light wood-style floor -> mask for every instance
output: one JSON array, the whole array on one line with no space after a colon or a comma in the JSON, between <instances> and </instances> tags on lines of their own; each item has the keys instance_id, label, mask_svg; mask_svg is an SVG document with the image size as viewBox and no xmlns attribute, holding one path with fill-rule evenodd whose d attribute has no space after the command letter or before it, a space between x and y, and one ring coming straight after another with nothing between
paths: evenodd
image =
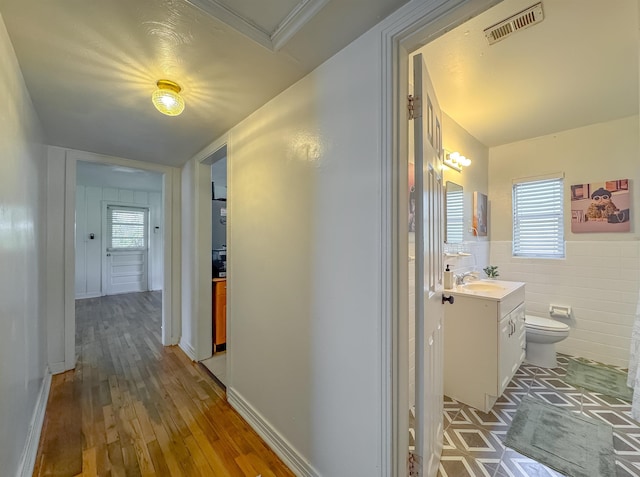
<instances>
[{"instance_id":1,"label":"light wood-style floor","mask_svg":"<svg viewBox=\"0 0 640 477\"><path fill-rule=\"evenodd\" d=\"M78 363L75 370L54 376L35 468L34 476L245 476L280 477L293 475L260 438L226 402L224 391L201 365L192 363L178 347L162 347L160 340L161 318L161 292L146 292L76 301L76 314Z\"/></svg>"}]
</instances>

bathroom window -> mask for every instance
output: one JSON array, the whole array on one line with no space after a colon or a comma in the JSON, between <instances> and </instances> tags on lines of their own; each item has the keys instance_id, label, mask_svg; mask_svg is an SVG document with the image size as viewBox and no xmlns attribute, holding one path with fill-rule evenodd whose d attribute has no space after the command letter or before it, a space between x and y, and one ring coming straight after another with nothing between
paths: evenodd
<instances>
[{"instance_id":1,"label":"bathroom window","mask_svg":"<svg viewBox=\"0 0 640 477\"><path fill-rule=\"evenodd\" d=\"M563 177L558 175L550 177L515 180L513 186L513 256L520 257L549 258L564 258L565 254L564 237L563 198Z\"/></svg>"}]
</instances>

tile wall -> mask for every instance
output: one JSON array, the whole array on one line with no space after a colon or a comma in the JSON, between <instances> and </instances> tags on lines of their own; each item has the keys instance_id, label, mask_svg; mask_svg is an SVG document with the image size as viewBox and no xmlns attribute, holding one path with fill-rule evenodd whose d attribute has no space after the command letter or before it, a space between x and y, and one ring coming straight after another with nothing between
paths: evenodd
<instances>
[{"instance_id":1,"label":"tile wall","mask_svg":"<svg viewBox=\"0 0 640 477\"><path fill-rule=\"evenodd\" d=\"M627 367L631 333L640 297L640 241L583 241L566 243L566 258L553 260L513 258L511 254L512 246L511 241L492 241L490 248L491 265L498 265L501 279L526 282L526 313L548 317L549 304L568 305L572 307L572 317L564 321L571 326L570 337L556 345L558 351L572 355L584 357L612 365Z\"/></svg>"},{"instance_id":2,"label":"tile wall","mask_svg":"<svg viewBox=\"0 0 640 477\"><path fill-rule=\"evenodd\" d=\"M444 244L444 250L445 254L444 261L445 267L448 263L455 274L463 273L469 271L478 273L479 278L487 278L481 270L489 264L490 241L482 240L476 241L468 241L458 244ZM459 252L470 255L455 256Z\"/></svg>"}]
</instances>

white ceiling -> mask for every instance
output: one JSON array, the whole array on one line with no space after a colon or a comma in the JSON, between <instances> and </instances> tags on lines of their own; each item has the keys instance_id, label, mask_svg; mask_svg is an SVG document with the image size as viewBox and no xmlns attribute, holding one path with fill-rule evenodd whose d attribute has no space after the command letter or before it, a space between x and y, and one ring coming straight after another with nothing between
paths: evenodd
<instances>
[{"instance_id":1,"label":"white ceiling","mask_svg":"<svg viewBox=\"0 0 640 477\"><path fill-rule=\"evenodd\" d=\"M0 9L49 144L169 165L179 165L408 0L127 0L0 0ZM489 47L481 30L533 4L534 0L507 0L424 47L429 69L443 110L488 147L638 113L638 0L543 0L546 20ZM187 108L180 117L164 117L154 109L149 98L159 78L175 79L182 86Z\"/></svg>"},{"instance_id":2,"label":"white ceiling","mask_svg":"<svg viewBox=\"0 0 640 477\"><path fill-rule=\"evenodd\" d=\"M161 192L163 183L162 174L153 172L125 167L79 161L77 165L76 174L76 183L80 185L88 186L114 188L153 192Z\"/></svg>"},{"instance_id":3,"label":"white ceiling","mask_svg":"<svg viewBox=\"0 0 640 477\"><path fill-rule=\"evenodd\" d=\"M44 128L48 144L169 165L181 165L213 140L306 74L408 0L129 0L0 0L0 12L8 30L36 110ZM180 117L165 117L153 108L150 98L157 80L163 78L174 80L182 86L186 109Z\"/></svg>"},{"instance_id":4,"label":"white ceiling","mask_svg":"<svg viewBox=\"0 0 640 477\"><path fill-rule=\"evenodd\" d=\"M482 30L538 2L534 0L506 0L422 48L440 105L445 112L482 143L489 147L637 114L639 107L639 57L638 0L543 0L544 20L489 47Z\"/></svg>"}]
</instances>

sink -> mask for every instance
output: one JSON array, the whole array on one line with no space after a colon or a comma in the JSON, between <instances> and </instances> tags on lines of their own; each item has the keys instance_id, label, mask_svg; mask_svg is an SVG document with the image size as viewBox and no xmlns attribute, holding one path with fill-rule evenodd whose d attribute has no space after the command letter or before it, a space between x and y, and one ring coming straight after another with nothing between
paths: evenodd
<instances>
[{"instance_id":1,"label":"sink","mask_svg":"<svg viewBox=\"0 0 640 477\"><path fill-rule=\"evenodd\" d=\"M487 292L496 291L500 291L505 289L504 287L498 284L486 281L478 281L474 282L470 282L459 286L462 288L471 291L483 291Z\"/></svg>"}]
</instances>

